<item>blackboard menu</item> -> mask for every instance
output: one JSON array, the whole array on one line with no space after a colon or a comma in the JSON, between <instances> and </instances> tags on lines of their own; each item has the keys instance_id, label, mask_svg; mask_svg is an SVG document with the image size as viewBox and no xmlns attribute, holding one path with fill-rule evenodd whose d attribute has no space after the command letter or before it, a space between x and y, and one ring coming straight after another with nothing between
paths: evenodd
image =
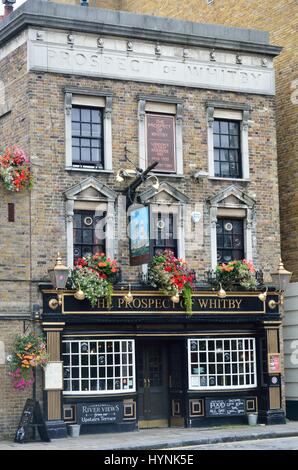
<instances>
[{"instance_id":1,"label":"blackboard menu","mask_svg":"<svg viewBox=\"0 0 298 470\"><path fill-rule=\"evenodd\" d=\"M175 143L175 116L164 115L148 114L146 116L147 151L147 162L148 166L157 160L159 163L156 168L156 171L165 172L176 172Z\"/></svg>"},{"instance_id":2,"label":"blackboard menu","mask_svg":"<svg viewBox=\"0 0 298 470\"><path fill-rule=\"evenodd\" d=\"M35 400L31 399L27 399L23 410L22 414L15 436L15 442L21 443L30 441L33 434L35 438L35 433L32 432L32 428L36 427L39 433L41 441L50 442L47 429L46 424L44 420L39 402Z\"/></svg>"},{"instance_id":3,"label":"blackboard menu","mask_svg":"<svg viewBox=\"0 0 298 470\"><path fill-rule=\"evenodd\" d=\"M207 398L205 402L206 410L206 417L220 417L241 416L246 415L246 400L243 398L222 398L218 399L214 398L210 399Z\"/></svg>"},{"instance_id":4,"label":"blackboard menu","mask_svg":"<svg viewBox=\"0 0 298 470\"><path fill-rule=\"evenodd\" d=\"M122 421L123 417L123 402L103 402L101 403L91 403L87 404L81 403L77 405L77 420L78 424L95 424L114 423L118 423Z\"/></svg>"}]
</instances>

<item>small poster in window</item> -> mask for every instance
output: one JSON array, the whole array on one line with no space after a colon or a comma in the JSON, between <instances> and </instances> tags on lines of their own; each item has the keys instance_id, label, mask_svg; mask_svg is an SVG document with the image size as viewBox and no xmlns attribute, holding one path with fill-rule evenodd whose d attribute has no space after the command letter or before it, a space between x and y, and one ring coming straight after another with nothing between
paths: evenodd
<instances>
[{"instance_id":1,"label":"small poster in window","mask_svg":"<svg viewBox=\"0 0 298 470\"><path fill-rule=\"evenodd\" d=\"M280 354L276 353L277 354L269 354L268 357L268 372L271 373L281 373Z\"/></svg>"}]
</instances>

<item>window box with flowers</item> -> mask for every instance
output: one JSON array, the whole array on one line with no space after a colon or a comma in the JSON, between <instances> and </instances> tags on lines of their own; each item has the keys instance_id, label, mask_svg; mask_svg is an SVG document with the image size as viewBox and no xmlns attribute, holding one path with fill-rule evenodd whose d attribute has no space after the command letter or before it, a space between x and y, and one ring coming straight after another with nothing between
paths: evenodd
<instances>
[{"instance_id":1,"label":"window box with flowers","mask_svg":"<svg viewBox=\"0 0 298 470\"><path fill-rule=\"evenodd\" d=\"M43 337L33 332L23 336L17 335L15 339L13 351L11 357L10 356L9 374L12 380L12 385L15 390L24 390L29 387L34 383L35 379L34 369L38 366L45 367L48 362L48 358L45 341Z\"/></svg>"},{"instance_id":2,"label":"window box with flowers","mask_svg":"<svg viewBox=\"0 0 298 470\"><path fill-rule=\"evenodd\" d=\"M33 176L31 171L30 162L23 150L22 150L16 146L11 146L5 148L0 154L0 177L7 191L18 192L28 189L31 189L33 185Z\"/></svg>"},{"instance_id":3,"label":"window box with flowers","mask_svg":"<svg viewBox=\"0 0 298 470\"><path fill-rule=\"evenodd\" d=\"M182 295L185 309L187 314L192 314L192 285L194 281L194 274L189 268L186 262L180 258L176 258L171 250L166 250L161 253L153 257L152 261L149 266L148 275L148 281L152 286L157 288L167 295L170 296L173 302L179 303L179 296Z\"/></svg>"},{"instance_id":4,"label":"window box with flowers","mask_svg":"<svg viewBox=\"0 0 298 470\"><path fill-rule=\"evenodd\" d=\"M258 280L256 271L254 266L252 262L245 259L243 260L239 260L231 261L228 263L224 263L217 265L216 269L212 274L211 284L217 287L223 286L221 287L226 290L231 290L236 287L241 287L246 290L255 290L258 286Z\"/></svg>"},{"instance_id":5,"label":"window box with flowers","mask_svg":"<svg viewBox=\"0 0 298 470\"><path fill-rule=\"evenodd\" d=\"M88 299L90 302L92 307L95 307L99 297L105 297L107 302L107 307L111 309L112 303L113 285L116 281L119 268L116 261L106 257L105 253L97 253L94 255L91 254L77 260L71 276L72 287L76 289L75 298L81 300Z\"/></svg>"}]
</instances>

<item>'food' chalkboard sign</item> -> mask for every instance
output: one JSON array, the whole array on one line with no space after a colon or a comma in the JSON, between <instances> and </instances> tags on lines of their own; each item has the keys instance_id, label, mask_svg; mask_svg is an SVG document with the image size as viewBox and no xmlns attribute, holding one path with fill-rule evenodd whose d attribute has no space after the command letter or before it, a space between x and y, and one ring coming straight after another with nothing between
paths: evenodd
<instances>
[{"instance_id":1,"label":"'food' chalkboard sign","mask_svg":"<svg viewBox=\"0 0 298 470\"><path fill-rule=\"evenodd\" d=\"M242 398L232 398L210 399L206 398L206 417L220 417L241 416L246 415L246 400Z\"/></svg>"},{"instance_id":2,"label":"'food' chalkboard sign","mask_svg":"<svg viewBox=\"0 0 298 470\"><path fill-rule=\"evenodd\" d=\"M86 425L89 424L99 424L118 423L122 421L123 417L123 402L104 402L100 403L78 404L77 407L77 420L78 424Z\"/></svg>"}]
</instances>

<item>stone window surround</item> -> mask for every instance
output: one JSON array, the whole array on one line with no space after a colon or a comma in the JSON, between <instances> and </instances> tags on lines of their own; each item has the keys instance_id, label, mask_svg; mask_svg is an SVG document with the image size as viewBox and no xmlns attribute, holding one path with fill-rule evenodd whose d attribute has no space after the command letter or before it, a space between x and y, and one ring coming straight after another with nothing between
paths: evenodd
<instances>
[{"instance_id":1,"label":"stone window surround","mask_svg":"<svg viewBox=\"0 0 298 470\"><path fill-rule=\"evenodd\" d=\"M65 100L65 143L66 165L66 170L77 171L100 172L113 172L112 151L112 102L113 96L112 92L106 91L98 91L86 88L71 88L67 87L64 88ZM72 137L71 118L71 110L73 104L88 104L89 107L104 108L104 120L103 124L104 134L104 168L102 169L87 167L81 167L73 166L72 161L72 145L71 141ZM93 104L91 101L92 97L94 100Z\"/></svg>"},{"instance_id":2,"label":"stone window surround","mask_svg":"<svg viewBox=\"0 0 298 470\"><path fill-rule=\"evenodd\" d=\"M230 186L214 197L210 199L210 219L211 253L211 269L215 269L217 265L217 231L216 229L218 217L225 218L223 217L243 219L244 248L245 258L251 261L254 259L253 242L253 229L254 209L255 201L245 194L239 189L234 186ZM229 204L225 203L225 199L231 195L238 199L239 203Z\"/></svg>"},{"instance_id":3,"label":"stone window surround","mask_svg":"<svg viewBox=\"0 0 298 470\"><path fill-rule=\"evenodd\" d=\"M247 181L250 179L249 163L248 131L250 112L252 108L248 105L230 102L213 101L211 102L206 102L207 118L207 131L208 153L208 157L209 179L224 180ZM232 178L214 177L214 152L213 129L213 124L215 118L222 118L241 121L240 128L241 153L242 173L242 178Z\"/></svg>"},{"instance_id":4,"label":"stone window surround","mask_svg":"<svg viewBox=\"0 0 298 470\"><path fill-rule=\"evenodd\" d=\"M106 255L112 259L115 257L115 209L116 193L105 185L94 178L90 177L72 187L65 192L66 206L66 224L67 246L67 265L72 268L74 263L73 248L73 226L74 210L99 210L107 212L106 233ZM81 192L90 188L95 189L102 196L98 199L92 198L93 197L85 198L80 196Z\"/></svg>"},{"instance_id":5,"label":"stone window surround","mask_svg":"<svg viewBox=\"0 0 298 470\"><path fill-rule=\"evenodd\" d=\"M140 196L140 200L142 204L150 204L150 212L172 213L177 214L177 225L176 229L177 237L177 252L178 258L185 259L185 225L184 227L185 216L188 199L185 195L168 183L164 182L160 186L159 191L156 193L155 189L150 188L144 191ZM164 191L173 198L176 202L150 202L151 199L158 195L158 193ZM148 264L143 264L140 268L143 275L147 275L148 269Z\"/></svg>"},{"instance_id":6,"label":"stone window surround","mask_svg":"<svg viewBox=\"0 0 298 470\"><path fill-rule=\"evenodd\" d=\"M147 169L146 152L146 119L145 121L146 111L152 111L163 114L168 114L176 116L175 132L176 136L175 142L176 160L176 173L169 173L164 172L160 173L157 171L153 173L163 176L183 176L183 137L182 133L183 117L183 101L177 98L173 97L154 95L138 95L138 118L139 124L138 128L139 146L139 167L143 169Z\"/></svg>"}]
</instances>

